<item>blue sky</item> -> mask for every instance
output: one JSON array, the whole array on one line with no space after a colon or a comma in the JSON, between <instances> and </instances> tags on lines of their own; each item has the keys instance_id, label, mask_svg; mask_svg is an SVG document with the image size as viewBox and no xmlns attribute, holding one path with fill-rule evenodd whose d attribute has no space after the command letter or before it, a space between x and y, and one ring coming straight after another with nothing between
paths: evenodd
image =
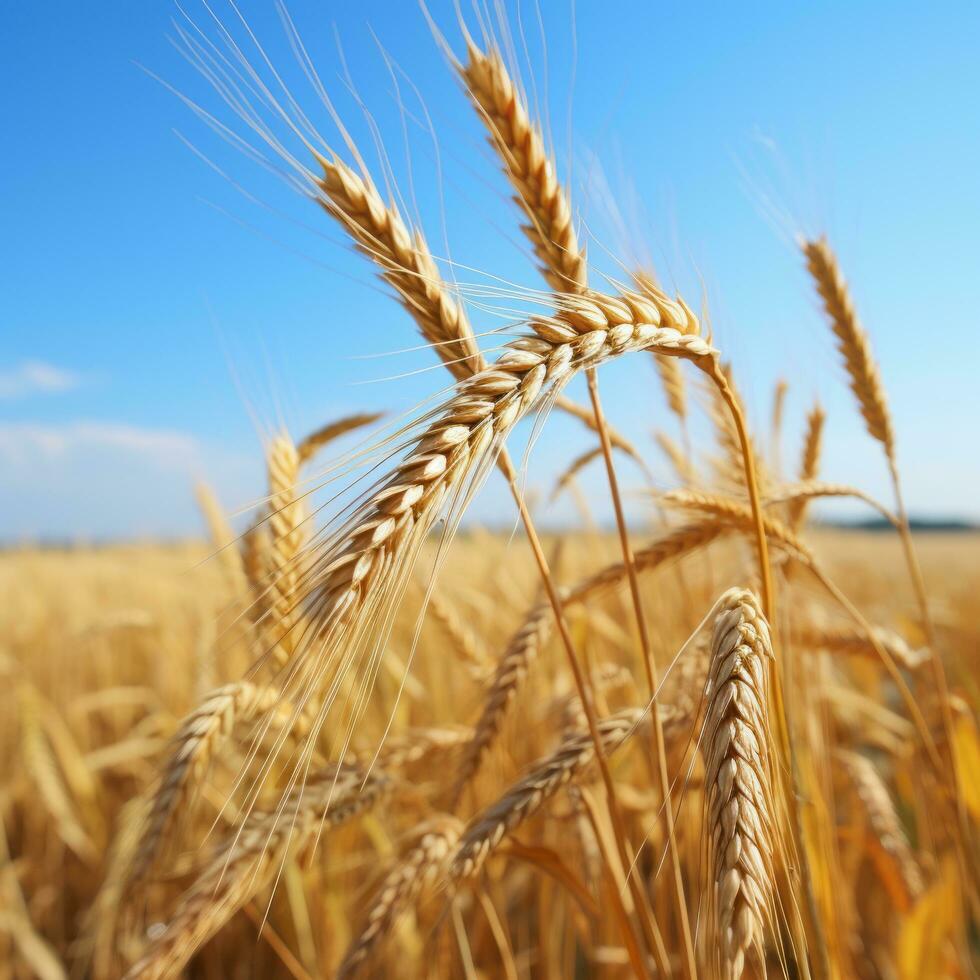
<instances>
[{"instance_id":1,"label":"blue sky","mask_svg":"<svg viewBox=\"0 0 980 980\"><path fill-rule=\"evenodd\" d=\"M229 124L234 118L169 42L176 7L168 1L104 0L101 4L39 3L12 6L0 42L1 94L8 150L0 160L4 232L0 249L0 538L190 533L198 530L192 483L206 478L233 510L261 496L261 437L284 423L296 436L350 410L404 411L446 383L431 354L416 350L413 326L327 219L272 176L223 143L174 95L133 63L144 65ZM757 430L766 432L775 379L791 378L783 456L794 460L803 416L816 395L829 411L825 475L889 497L880 455L860 424L791 237L794 231L827 232L840 255L878 355L893 406L910 507L918 513L980 517L976 442L980 204L978 115L980 8L968 3L679 4L581 1L542 4L548 51L542 48L536 7L510 5L511 27L523 25L535 79L524 78L544 114L598 273L620 274L615 256L650 255L665 282L697 300L706 287L717 342L732 360ZM295 0L288 5L332 98L380 177L370 129L344 73L377 123L397 185L439 256L452 255L459 281L475 282L478 269L523 287L540 288L503 182L418 6L410 2ZM655 457L649 433L672 426L648 358L634 356L602 373L606 411ZM326 139L342 147L336 130L297 71L271 0L242 0L242 11ZM576 423L553 417L528 463L528 484L546 489L561 464L590 444ZM492 480L473 508L483 520L510 520L507 498ZM460 51L451 3L430 3L433 15ZM472 310L478 329L496 325L493 311ZM605 187L615 188L623 221L613 220ZM227 175L208 167L174 132L178 131ZM556 522L575 513L567 500L547 513ZM190 0L190 13L206 22L203 5ZM601 486L597 469L584 482Z\"/></svg>"}]
</instances>

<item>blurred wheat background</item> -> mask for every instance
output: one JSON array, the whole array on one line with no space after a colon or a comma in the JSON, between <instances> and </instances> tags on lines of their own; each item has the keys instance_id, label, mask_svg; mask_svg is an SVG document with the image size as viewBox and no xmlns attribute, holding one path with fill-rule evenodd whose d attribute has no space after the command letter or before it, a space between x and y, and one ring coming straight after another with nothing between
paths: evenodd
<instances>
[{"instance_id":1,"label":"blurred wheat background","mask_svg":"<svg viewBox=\"0 0 980 980\"><path fill-rule=\"evenodd\" d=\"M192 124L228 143L254 181L282 177L305 217L348 245L401 318L402 347L424 357L423 402L396 381L369 389L376 402L297 430L282 418L259 418L254 483L223 503L203 476L194 489L205 537L46 546L33 531L0 553L0 749L0 977L672 977L963 978L978 974L980 533L966 521L918 522L923 487L949 478L907 451L882 369L830 239L760 193L758 206L802 272L835 375L817 379L806 370L766 380L763 412L746 403L741 367L761 386L753 345L713 326L710 294L687 292L641 248L632 188L602 177L607 241L582 220L548 121L545 60L531 55L521 8L417 13L446 80L462 91L486 141L469 154L504 182L510 202L488 199L529 265L523 281L469 268L423 232L421 208L383 150L402 137L367 126L371 155L333 103L352 83L320 71L286 7L279 8L285 48L273 59L246 14L231 6L177 13L172 34L194 81L167 76ZM345 314L309 332L305 355L336 379L356 372L338 351L362 345L365 322ZM825 459L848 460L832 446L824 388L840 388L855 469L825 478ZM405 125L435 136L441 126L407 108L405 71L383 58ZM39 366L6 375L7 389L71 387L70 378ZM921 343L953 364L963 353L928 316ZM641 384L604 400L606 371L639 365ZM828 524L835 501L871 519L861 528ZM969 455L972 418L949 418L960 452ZM32 431L4 429L9 459ZM541 8L533 34L546 37L552 12ZM753 335L770 364L776 342ZM925 399L942 401L942 385L923 386ZM554 467L534 469L539 446ZM585 45L580 70L597 70Z\"/></svg>"}]
</instances>

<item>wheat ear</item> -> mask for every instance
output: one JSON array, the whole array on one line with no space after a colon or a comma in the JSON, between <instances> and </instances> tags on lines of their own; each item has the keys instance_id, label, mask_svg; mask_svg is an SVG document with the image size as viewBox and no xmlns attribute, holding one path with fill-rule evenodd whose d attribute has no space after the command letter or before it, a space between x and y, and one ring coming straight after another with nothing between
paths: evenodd
<instances>
[{"instance_id":1,"label":"wheat ear","mask_svg":"<svg viewBox=\"0 0 980 980\"><path fill-rule=\"evenodd\" d=\"M265 555L267 599L270 614L267 618L267 630L270 634L272 658L281 669L288 662L297 643L300 620L298 610L300 599L299 588L302 576L299 564L306 537L306 511L302 497L296 492L299 478L300 457L290 437L281 433L272 440L267 451L267 464L269 504L267 551Z\"/></svg>"},{"instance_id":2,"label":"wheat ear","mask_svg":"<svg viewBox=\"0 0 980 980\"><path fill-rule=\"evenodd\" d=\"M447 859L458 842L462 825L457 819L448 816L428 821L416 835L416 842L383 880L366 915L364 926L347 948L336 975L339 980L353 976L365 963L373 951L388 933L400 914L429 887L436 883L444 872Z\"/></svg>"},{"instance_id":3,"label":"wheat ear","mask_svg":"<svg viewBox=\"0 0 980 980\"><path fill-rule=\"evenodd\" d=\"M822 299L851 380L851 387L857 398L869 432L883 446L895 498L900 538L929 648L932 679L947 744L952 745L953 719L950 707L950 693L944 665L938 649L923 576L913 543L908 515L898 471L894 432L880 373L872 354L869 341L859 321L841 271L825 237L815 241L801 240L800 245L806 257L808 268ZM946 775L954 789L955 807L959 833L957 840L958 857L964 869L971 864L971 832L964 802L959 770L950 750L940 762L946 766Z\"/></svg>"},{"instance_id":4,"label":"wheat ear","mask_svg":"<svg viewBox=\"0 0 980 980\"><path fill-rule=\"evenodd\" d=\"M721 976L735 980L742 976L748 955L753 952L763 963L763 935L773 905L772 871L776 832L768 690L769 662L773 655L768 625L753 592L734 588L722 596L714 623L703 742L710 876Z\"/></svg>"},{"instance_id":5,"label":"wheat ear","mask_svg":"<svg viewBox=\"0 0 980 980\"><path fill-rule=\"evenodd\" d=\"M869 339L859 320L846 284L833 252L825 238L801 242L808 269L825 308L849 377L852 390L857 399L869 433L875 439L882 443L888 456L894 456L894 432L881 377L872 353Z\"/></svg>"},{"instance_id":6,"label":"wheat ear","mask_svg":"<svg viewBox=\"0 0 980 980\"><path fill-rule=\"evenodd\" d=\"M456 394L445 406L440 417L428 425L413 448L351 516L345 528L323 545L314 563L312 613L319 617L319 633L330 648L350 629L356 638L380 602L391 601L384 585L404 569L404 562L435 522L444 504L467 476L481 477L518 421L534 408L546 386L560 386L576 371L630 351L651 349L699 360L712 360L715 352L700 338L653 324L661 319L660 311L643 298L631 296L620 299L575 297L557 316L530 321L535 334L513 342L493 366L458 385Z\"/></svg>"},{"instance_id":7,"label":"wheat ear","mask_svg":"<svg viewBox=\"0 0 980 980\"><path fill-rule=\"evenodd\" d=\"M870 760L859 754L839 749L834 755L846 773L860 802L866 820L872 860L899 909L907 910L922 891L922 875L887 787L879 773Z\"/></svg>"},{"instance_id":8,"label":"wheat ear","mask_svg":"<svg viewBox=\"0 0 980 980\"><path fill-rule=\"evenodd\" d=\"M754 515L750 506L728 497L691 489L678 489L659 496L658 501L664 504L710 515L721 522L749 533L755 530ZM805 563L812 563L812 554L806 544L782 522L771 516L764 516L764 525L766 535L795 557Z\"/></svg>"},{"instance_id":9,"label":"wheat ear","mask_svg":"<svg viewBox=\"0 0 980 980\"><path fill-rule=\"evenodd\" d=\"M372 424L382 418L383 413L377 412L352 414L336 420L321 427L308 434L297 446L298 463L301 467L311 460L320 450L333 441L348 433Z\"/></svg>"},{"instance_id":10,"label":"wheat ear","mask_svg":"<svg viewBox=\"0 0 980 980\"><path fill-rule=\"evenodd\" d=\"M236 725L270 711L282 701L281 692L274 688L239 680L214 691L181 723L172 739L168 759L164 765L160 784L153 797L129 875L131 883L140 880L164 852L179 823L187 818L197 793L202 787L212 760Z\"/></svg>"},{"instance_id":11,"label":"wheat ear","mask_svg":"<svg viewBox=\"0 0 980 980\"><path fill-rule=\"evenodd\" d=\"M819 473L824 427L826 415L819 403L815 403L808 416L798 473L801 482L815 481ZM791 530L798 532L803 525L809 501L804 499L790 501L788 509L787 523Z\"/></svg>"},{"instance_id":12,"label":"wheat ear","mask_svg":"<svg viewBox=\"0 0 980 980\"><path fill-rule=\"evenodd\" d=\"M562 787L578 776L595 757L595 745L589 733L576 733L567 737L555 751L534 765L527 773L493 804L472 818L461 839L449 869L450 879L459 881L477 874L490 854L504 838L528 819ZM631 735L644 716L641 709L630 709L597 722L604 753L608 755Z\"/></svg>"},{"instance_id":13,"label":"wheat ear","mask_svg":"<svg viewBox=\"0 0 980 980\"><path fill-rule=\"evenodd\" d=\"M331 159L318 155L317 159L324 173L318 184L322 196L318 199L327 212L343 226L360 249L381 267L383 278L393 287L401 301L418 325L424 338L432 343L452 374L458 381L482 370L486 365L464 311L444 283L421 232L410 232L395 207L386 205L369 176L359 174L334 155Z\"/></svg>"},{"instance_id":14,"label":"wheat ear","mask_svg":"<svg viewBox=\"0 0 980 980\"><path fill-rule=\"evenodd\" d=\"M528 220L524 228L537 256L541 273L555 292L579 292L587 287L587 267L585 253L578 242L567 197L559 181L539 126L530 119L524 101L496 48L483 52L469 39L467 45L467 64L457 66L468 94L487 126L491 141L516 192L515 199Z\"/></svg>"},{"instance_id":15,"label":"wheat ear","mask_svg":"<svg viewBox=\"0 0 980 980\"><path fill-rule=\"evenodd\" d=\"M141 959L126 973L126 980L157 980L177 974L198 948L273 879L284 861L313 844L323 828L336 827L374 805L392 786L390 778L378 768L370 772L347 764L331 767L293 789L275 811L252 811L243 824L217 852L182 898L164 931L154 939Z\"/></svg>"}]
</instances>

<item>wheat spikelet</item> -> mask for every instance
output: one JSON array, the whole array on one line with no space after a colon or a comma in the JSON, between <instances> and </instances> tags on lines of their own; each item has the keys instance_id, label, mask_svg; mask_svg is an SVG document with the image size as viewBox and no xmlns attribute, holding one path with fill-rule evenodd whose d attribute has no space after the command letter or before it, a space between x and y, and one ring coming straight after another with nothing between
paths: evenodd
<instances>
[{"instance_id":1,"label":"wheat spikelet","mask_svg":"<svg viewBox=\"0 0 980 980\"><path fill-rule=\"evenodd\" d=\"M461 839L449 869L450 878L457 881L477 874L490 854L504 838L529 818L563 786L579 775L595 758L595 747L589 733L577 733L567 737L555 751L534 765L524 777L516 783L492 805L479 813L471 821ZM599 721L598 726L605 753L610 753L628 738L642 719L644 712L638 709L630 709Z\"/></svg>"},{"instance_id":2,"label":"wheat spikelet","mask_svg":"<svg viewBox=\"0 0 980 980\"><path fill-rule=\"evenodd\" d=\"M280 668L288 662L297 641L298 623L299 585L301 580L300 557L304 543L306 514L302 499L297 493L300 461L296 448L287 434L281 434L273 439L267 451L267 468L269 492L268 547L265 558L267 569L267 600L270 610L267 624L273 646L270 652Z\"/></svg>"},{"instance_id":3,"label":"wheat spikelet","mask_svg":"<svg viewBox=\"0 0 980 980\"><path fill-rule=\"evenodd\" d=\"M369 175L360 175L335 156L331 159L317 155L324 177L317 183L322 193L320 204L345 228L360 250L380 265L383 277L395 290L400 300L415 320L424 338L431 342L451 373L460 380L480 371L486 366L462 305L457 302L442 279L421 231L410 232L395 207L386 205Z\"/></svg>"},{"instance_id":4,"label":"wheat spikelet","mask_svg":"<svg viewBox=\"0 0 980 980\"><path fill-rule=\"evenodd\" d=\"M687 400L686 387L681 365L672 359L654 355L654 359L668 406L682 424L687 418ZM653 296L659 292L655 279L648 273L641 270L633 272L632 277L637 289L641 294Z\"/></svg>"},{"instance_id":5,"label":"wheat spikelet","mask_svg":"<svg viewBox=\"0 0 980 980\"><path fill-rule=\"evenodd\" d=\"M296 447L299 466L303 466L313 458L318 452L331 442L352 431L371 425L382 417L383 413L377 412L370 413L356 413L331 422L308 434Z\"/></svg>"},{"instance_id":6,"label":"wheat spikelet","mask_svg":"<svg viewBox=\"0 0 980 980\"><path fill-rule=\"evenodd\" d=\"M860 802L867 824L871 845L872 858L899 909L907 910L923 890L922 876L888 789L878 771L869 759L857 753L838 749L834 755L846 773Z\"/></svg>"},{"instance_id":7,"label":"wheat spikelet","mask_svg":"<svg viewBox=\"0 0 980 980\"><path fill-rule=\"evenodd\" d=\"M870 342L858 318L845 281L826 238L811 241L801 240L800 246L805 256L808 269L824 305L850 380L850 386L857 399L869 433L875 439L881 442L889 459L894 459L894 435L883 384L870 346Z\"/></svg>"},{"instance_id":8,"label":"wheat spikelet","mask_svg":"<svg viewBox=\"0 0 980 980\"><path fill-rule=\"evenodd\" d=\"M487 667L487 652L483 643L474 631L466 624L453 605L444 599L437 590L428 595L428 609L451 642L454 649L463 661L479 676L483 674Z\"/></svg>"},{"instance_id":9,"label":"wheat spikelet","mask_svg":"<svg viewBox=\"0 0 980 980\"><path fill-rule=\"evenodd\" d=\"M804 626L797 635L797 641L804 647L880 658L878 647L884 650L902 667L911 671L917 670L927 661L929 655L927 650L913 650L900 635L882 627L873 627L873 635L876 645L866 633L858 629L838 628L822 628L811 626Z\"/></svg>"},{"instance_id":10,"label":"wheat spikelet","mask_svg":"<svg viewBox=\"0 0 980 980\"><path fill-rule=\"evenodd\" d=\"M446 861L459 839L462 823L455 818L447 816L428 821L414 836L418 839L414 845L385 877L378 889L365 918L365 925L348 946L337 972L338 980L352 976L363 966L372 952L385 937L400 914L444 873Z\"/></svg>"},{"instance_id":11,"label":"wheat spikelet","mask_svg":"<svg viewBox=\"0 0 980 980\"><path fill-rule=\"evenodd\" d=\"M242 561L234 546L236 538L214 493L208 485L199 482L195 488L195 496L208 528L212 547L234 593L240 596L244 583L244 573Z\"/></svg>"},{"instance_id":12,"label":"wheat spikelet","mask_svg":"<svg viewBox=\"0 0 980 980\"><path fill-rule=\"evenodd\" d=\"M769 629L755 596L747 590L733 589L722 596L714 623L708 684L704 740L707 829L709 836L709 876L718 946L720 975L736 980L743 975L747 956L753 951L763 963L763 934L772 905L772 867L775 830L773 779L769 729L768 674L772 653Z\"/></svg>"},{"instance_id":13,"label":"wheat spikelet","mask_svg":"<svg viewBox=\"0 0 980 980\"><path fill-rule=\"evenodd\" d=\"M223 742L231 733L236 725L269 711L281 703L281 692L272 687L258 686L245 680L223 686L211 693L180 725L172 740L168 758L163 767L160 783L153 797L129 875L131 882L140 880L164 852L180 821L186 818L204 781L211 763Z\"/></svg>"},{"instance_id":14,"label":"wheat spikelet","mask_svg":"<svg viewBox=\"0 0 980 980\"><path fill-rule=\"evenodd\" d=\"M826 416L819 403L815 403L807 417L807 423L798 473L801 482L816 481L819 471L824 425ZM787 524L792 530L798 532L804 523L808 502L805 498L789 502Z\"/></svg>"},{"instance_id":15,"label":"wheat spikelet","mask_svg":"<svg viewBox=\"0 0 980 980\"><path fill-rule=\"evenodd\" d=\"M579 246L567 197L558 179L539 126L531 121L522 96L507 70L499 51L492 47L484 53L468 38L467 47L468 63L458 67L468 93L489 130L491 142L500 157L506 174L516 192L515 199L529 221L524 228L538 259L541 273L551 288L557 292L581 292L587 286L587 268L584 250Z\"/></svg>"},{"instance_id":16,"label":"wheat spikelet","mask_svg":"<svg viewBox=\"0 0 980 980\"><path fill-rule=\"evenodd\" d=\"M331 767L291 791L275 811L254 810L225 845L221 846L179 902L164 931L152 941L142 958L126 973L126 980L156 980L176 974L199 947L235 913L272 880L285 860L313 844L322 829L338 826L372 806L391 789L391 779L379 769L368 773L360 767L345 764Z\"/></svg>"},{"instance_id":17,"label":"wheat spikelet","mask_svg":"<svg viewBox=\"0 0 980 980\"><path fill-rule=\"evenodd\" d=\"M750 506L731 498L692 489L680 489L658 496L658 501L669 506L674 506L707 514L726 524L750 532L754 530L754 520ZM766 535L803 563L813 563L812 554L804 542L782 522L772 516L765 516L764 523Z\"/></svg>"}]
</instances>

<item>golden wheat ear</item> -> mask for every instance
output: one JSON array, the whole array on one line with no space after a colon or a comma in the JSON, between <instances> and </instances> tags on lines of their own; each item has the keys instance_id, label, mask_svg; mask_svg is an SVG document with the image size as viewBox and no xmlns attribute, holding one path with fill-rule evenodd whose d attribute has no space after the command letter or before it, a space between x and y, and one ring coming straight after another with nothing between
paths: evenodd
<instances>
[{"instance_id":1,"label":"golden wheat ear","mask_svg":"<svg viewBox=\"0 0 980 980\"><path fill-rule=\"evenodd\" d=\"M875 439L882 443L889 458L894 457L894 432L880 373L872 352L869 339L859 320L845 281L834 254L825 238L814 240L801 240L800 245L806 259L808 269L822 301L843 358L852 391L857 399L869 433Z\"/></svg>"},{"instance_id":2,"label":"golden wheat ear","mask_svg":"<svg viewBox=\"0 0 980 980\"><path fill-rule=\"evenodd\" d=\"M773 906L773 860L777 829L768 693L769 661L773 655L769 627L753 592L734 588L720 598L713 628L703 744L705 760L706 808L709 852L709 885L713 928L716 932L719 975L734 980L743 976L749 956L764 970L764 939Z\"/></svg>"},{"instance_id":3,"label":"golden wheat ear","mask_svg":"<svg viewBox=\"0 0 980 980\"><path fill-rule=\"evenodd\" d=\"M515 200L527 219L523 229L533 247L542 276L555 292L581 293L586 289L588 277L585 250L579 244L567 195L557 178L554 165L539 126L531 120L522 95L507 69L500 52L493 46L484 51L467 39L467 63L458 65L460 76L471 101L487 127L490 141L515 192Z\"/></svg>"},{"instance_id":4,"label":"golden wheat ear","mask_svg":"<svg viewBox=\"0 0 980 980\"><path fill-rule=\"evenodd\" d=\"M329 767L294 788L274 811L253 810L238 830L215 852L189 889L184 893L166 927L150 944L140 960L126 973L126 980L158 980L178 974L197 949L213 935L257 893L274 881L283 864L313 845L323 831L347 822L374 805L392 789L392 779L378 768L370 772L356 765L346 765Z\"/></svg>"}]
</instances>

